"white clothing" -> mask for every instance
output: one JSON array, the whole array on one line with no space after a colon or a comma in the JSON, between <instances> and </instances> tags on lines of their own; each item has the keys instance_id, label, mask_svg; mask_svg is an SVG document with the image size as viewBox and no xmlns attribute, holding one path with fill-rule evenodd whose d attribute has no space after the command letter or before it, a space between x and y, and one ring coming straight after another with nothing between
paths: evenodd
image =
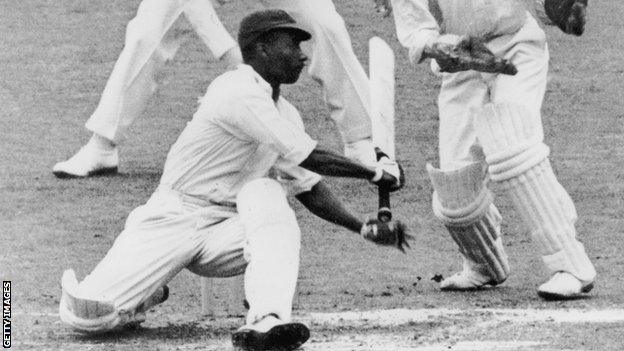
<instances>
[{"instance_id":1,"label":"white clothing","mask_svg":"<svg viewBox=\"0 0 624 351\"><path fill-rule=\"evenodd\" d=\"M548 160L549 149L543 142L541 107L546 87L549 55L544 32L530 14L524 10L516 0L393 0L397 32L400 41L409 51L410 59L415 63L422 61L422 53L428 41L444 31L459 35L472 35L482 38L493 53L511 61L519 71L515 76L467 71L452 73L441 73L442 85L438 99L439 115L439 147L441 171L450 172L475 163L487 162L489 179L501 183L539 246L544 261L551 274L560 271L569 272L584 284L590 284L595 276L595 271L581 243L577 241L574 226L576 215L572 201L561 185L557 182ZM489 215L499 211L492 205L489 210ZM428 4L437 4L433 8L435 15L430 12ZM455 240L461 246L463 240Z\"/></svg>"},{"instance_id":2,"label":"white clothing","mask_svg":"<svg viewBox=\"0 0 624 351\"><path fill-rule=\"evenodd\" d=\"M132 121L143 111L148 100L158 86L157 73L166 61L173 57L182 40L176 36L173 25L183 13L217 59L236 44L219 21L209 0L143 0L134 19L128 24L125 46L108 81L98 107L86 124L88 129L117 143L123 140ZM344 23L331 0L260 0L266 7L284 9L313 35L311 50L310 75L322 83L325 98L331 110L331 115L345 143L354 142L371 136L368 78L352 49L350 39Z\"/></svg>"},{"instance_id":3,"label":"white clothing","mask_svg":"<svg viewBox=\"0 0 624 351\"><path fill-rule=\"evenodd\" d=\"M150 98L160 83L158 76L159 71L166 62L174 57L184 38L176 29L178 20L183 14L215 58L219 58L229 50L238 47L219 19L210 0L143 0L139 6L136 16L127 24L125 44L104 89L98 106L86 124L86 128L117 143L123 139L128 128L134 119L141 114Z\"/></svg>"},{"instance_id":4,"label":"white clothing","mask_svg":"<svg viewBox=\"0 0 624 351\"><path fill-rule=\"evenodd\" d=\"M133 311L184 268L206 277L225 277L243 273L248 262L252 262L246 273L246 296L252 305L248 321L252 321L274 312L284 321L288 321L298 270L299 244L299 229L293 212L287 204L285 194L274 180L264 179L273 167L292 183L297 192L307 191L320 180L320 176L297 166L317 145L303 130L303 124L296 109L281 97L276 104L271 98L272 89L250 66L240 65L236 70L225 73L211 84L198 110L170 151L159 187L145 205L136 208L128 217L125 228L102 261L78 286L76 294L86 299L111 303L118 312ZM273 280L269 287L264 282L270 274ZM246 213L237 214L237 207ZM242 188L246 195L240 200ZM270 292L271 286L280 292ZM60 308L64 314L69 310Z\"/></svg>"},{"instance_id":5,"label":"white clothing","mask_svg":"<svg viewBox=\"0 0 624 351\"><path fill-rule=\"evenodd\" d=\"M242 186L250 180L266 176L273 165L281 171L301 180L297 186L299 192L308 190L319 180L318 175L296 166L304 160L317 144L305 133L303 123L297 110L281 96L275 104L271 98L272 88L249 65L241 64L236 70L227 72L216 79L209 87L196 113L169 152L160 185L169 188L216 203L234 203L236 195Z\"/></svg>"}]
</instances>

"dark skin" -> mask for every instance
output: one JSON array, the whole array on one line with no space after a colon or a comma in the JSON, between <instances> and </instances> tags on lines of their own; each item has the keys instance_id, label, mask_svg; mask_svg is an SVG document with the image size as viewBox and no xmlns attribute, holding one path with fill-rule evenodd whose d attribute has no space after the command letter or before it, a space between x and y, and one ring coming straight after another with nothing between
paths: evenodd
<instances>
[{"instance_id":1,"label":"dark skin","mask_svg":"<svg viewBox=\"0 0 624 351\"><path fill-rule=\"evenodd\" d=\"M272 100L277 101L280 95L280 84L291 84L297 81L308 59L300 48L301 38L296 32L280 29L271 32L267 40L262 40L253 44L255 51L253 56L246 59L245 63L251 66L272 88ZM364 223L350 212L344 205L330 190L322 180L309 191L298 195L297 199L314 214L323 219L341 226L358 233ZM351 160L334 152L316 147L305 160L301 162L300 166L316 173L327 176L356 178L371 180L375 175L375 169ZM376 185L383 186L388 186L395 183L396 178L384 171L382 178Z\"/></svg>"}]
</instances>

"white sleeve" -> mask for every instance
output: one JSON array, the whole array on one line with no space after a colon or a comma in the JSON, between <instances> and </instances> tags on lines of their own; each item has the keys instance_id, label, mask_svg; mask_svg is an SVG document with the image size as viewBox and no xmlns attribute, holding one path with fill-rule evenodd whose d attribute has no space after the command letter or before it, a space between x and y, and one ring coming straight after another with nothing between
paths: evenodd
<instances>
[{"instance_id":1,"label":"white sleeve","mask_svg":"<svg viewBox=\"0 0 624 351\"><path fill-rule=\"evenodd\" d=\"M243 101L236 102L236 106L228 106L228 115L222 114L216 121L224 128L241 139L259 142L267 145L280 156L294 165L300 164L313 150L317 144L304 130L288 119L280 114L272 100L259 92L252 92L244 97Z\"/></svg>"},{"instance_id":2,"label":"white sleeve","mask_svg":"<svg viewBox=\"0 0 624 351\"><path fill-rule=\"evenodd\" d=\"M273 168L275 178L279 181L286 190L288 194L297 195L311 190L313 186L317 184L323 178L318 174L296 165L293 165L280 158L276 162Z\"/></svg>"},{"instance_id":3,"label":"white sleeve","mask_svg":"<svg viewBox=\"0 0 624 351\"><path fill-rule=\"evenodd\" d=\"M409 58L411 62L415 64L423 61L422 55L427 42L431 39L437 37L440 33L440 26L430 11L429 8L428 0L392 0L393 11L398 39L402 45L409 50Z\"/></svg>"}]
</instances>

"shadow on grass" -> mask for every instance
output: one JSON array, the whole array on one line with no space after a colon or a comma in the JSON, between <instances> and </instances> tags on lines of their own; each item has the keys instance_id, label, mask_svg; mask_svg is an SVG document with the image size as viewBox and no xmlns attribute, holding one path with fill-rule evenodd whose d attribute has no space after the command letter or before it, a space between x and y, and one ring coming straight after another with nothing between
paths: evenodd
<instances>
[{"instance_id":1,"label":"shadow on grass","mask_svg":"<svg viewBox=\"0 0 624 351\"><path fill-rule=\"evenodd\" d=\"M104 343L135 342L145 340L151 343L155 340L161 340L169 342L178 340L182 342L188 342L192 340L198 341L207 339L228 338L236 330L236 326L213 325L215 326L202 324L198 322L187 322L189 323L176 324L170 323L166 326L150 328L138 327L125 329L120 331L110 332L94 335L87 335L76 333L72 333L67 337L74 342L95 343Z\"/></svg>"}]
</instances>

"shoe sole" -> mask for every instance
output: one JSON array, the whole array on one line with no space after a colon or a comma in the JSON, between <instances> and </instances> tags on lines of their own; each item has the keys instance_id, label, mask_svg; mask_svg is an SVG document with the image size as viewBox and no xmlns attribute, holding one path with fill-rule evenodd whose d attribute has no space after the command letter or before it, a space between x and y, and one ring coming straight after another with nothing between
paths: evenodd
<instances>
[{"instance_id":1,"label":"shoe sole","mask_svg":"<svg viewBox=\"0 0 624 351\"><path fill-rule=\"evenodd\" d=\"M572 300L576 299L580 299L588 297L586 294L590 292L594 287L594 283L590 283L582 288L580 293L575 294L571 295L564 295L555 293L540 291L537 292L538 296L545 300L550 301Z\"/></svg>"},{"instance_id":2,"label":"shoe sole","mask_svg":"<svg viewBox=\"0 0 624 351\"><path fill-rule=\"evenodd\" d=\"M508 279L506 278L499 281L497 282L493 280L487 282L482 285L478 286L470 287L466 288L454 287L451 286L447 287L441 287L440 289L441 291L454 292L452 291L458 292L462 292L462 291L466 292L484 290L488 290L494 288L499 285L503 283Z\"/></svg>"},{"instance_id":3,"label":"shoe sole","mask_svg":"<svg viewBox=\"0 0 624 351\"><path fill-rule=\"evenodd\" d=\"M310 335L309 329L304 325L300 323L289 323L275 326L265 333L249 329L235 332L232 336L232 343L236 350L247 351L263 351L267 350L274 351L291 351L297 349L309 339Z\"/></svg>"},{"instance_id":4,"label":"shoe sole","mask_svg":"<svg viewBox=\"0 0 624 351\"><path fill-rule=\"evenodd\" d=\"M62 171L54 171L52 172L57 178L62 179L67 179L84 178L98 176L103 176L117 174L118 172L118 167L112 167L108 168L103 168L87 173L87 175L83 176L73 174Z\"/></svg>"}]
</instances>

